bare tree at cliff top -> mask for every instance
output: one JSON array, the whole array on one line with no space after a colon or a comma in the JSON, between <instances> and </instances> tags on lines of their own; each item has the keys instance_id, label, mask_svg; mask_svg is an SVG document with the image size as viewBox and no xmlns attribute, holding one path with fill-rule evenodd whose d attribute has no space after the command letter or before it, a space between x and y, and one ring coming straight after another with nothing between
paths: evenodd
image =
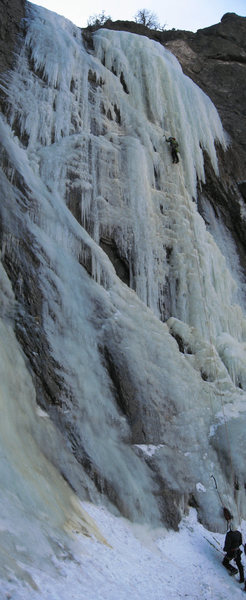
<instances>
[{"instance_id":1,"label":"bare tree at cliff top","mask_svg":"<svg viewBox=\"0 0 246 600\"><path fill-rule=\"evenodd\" d=\"M163 26L160 25L157 15L153 12L145 8L138 10L134 17L135 22L141 24L142 24L151 29L162 30L165 28L165 25Z\"/></svg>"},{"instance_id":2,"label":"bare tree at cliff top","mask_svg":"<svg viewBox=\"0 0 246 600\"><path fill-rule=\"evenodd\" d=\"M105 24L107 20L111 21L111 16L109 15L105 15L105 11L103 10L100 14L96 14L89 17L87 21L87 26L90 27L99 27Z\"/></svg>"}]
</instances>

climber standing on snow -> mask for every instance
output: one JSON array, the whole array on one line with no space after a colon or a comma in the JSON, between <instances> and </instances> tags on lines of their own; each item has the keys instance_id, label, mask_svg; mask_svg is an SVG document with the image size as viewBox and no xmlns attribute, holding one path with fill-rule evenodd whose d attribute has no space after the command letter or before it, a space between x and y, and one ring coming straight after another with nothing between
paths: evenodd
<instances>
[{"instance_id":1,"label":"climber standing on snow","mask_svg":"<svg viewBox=\"0 0 246 600\"><path fill-rule=\"evenodd\" d=\"M172 157L172 161L173 163L177 163L179 162L178 151L179 145L175 137L170 137L166 140L168 144L169 142L170 144L171 151Z\"/></svg>"},{"instance_id":2,"label":"climber standing on snow","mask_svg":"<svg viewBox=\"0 0 246 600\"><path fill-rule=\"evenodd\" d=\"M226 554L222 562L224 566L232 575L237 573L237 569L231 565L229 561L234 560L238 568L240 577L240 583L244 583L244 568L241 561L241 557L242 551L239 549L242 544L242 536L241 532L237 530L234 524L231 524L230 529L226 535L224 547L223 549ZM245 585L244 591L246 591L246 583Z\"/></svg>"}]
</instances>

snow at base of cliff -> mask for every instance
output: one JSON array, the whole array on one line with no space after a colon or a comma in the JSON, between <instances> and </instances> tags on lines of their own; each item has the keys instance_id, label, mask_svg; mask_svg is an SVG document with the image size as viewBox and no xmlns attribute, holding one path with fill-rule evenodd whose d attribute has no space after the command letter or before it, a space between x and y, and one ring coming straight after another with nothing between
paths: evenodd
<instances>
[{"instance_id":1,"label":"snow at base of cliff","mask_svg":"<svg viewBox=\"0 0 246 600\"><path fill-rule=\"evenodd\" d=\"M241 598L244 586L239 584L239 576L230 577L222 565L224 535L207 531L197 520L195 510L191 509L189 516L184 519L178 532L162 529L152 530L144 526L133 525L125 519L113 516L103 507L96 507L88 503L82 503L87 511L96 521L109 545L104 545L94 539L81 537L77 539L77 549L75 554L59 562L54 557L50 557L57 570L57 578L53 579L44 572L40 564L40 570L28 569L36 589L23 585L9 575L9 582L2 583L0 595L1 600L83 600L173 600L184 597L188 600L220 600L233 597Z\"/></svg>"}]
</instances>

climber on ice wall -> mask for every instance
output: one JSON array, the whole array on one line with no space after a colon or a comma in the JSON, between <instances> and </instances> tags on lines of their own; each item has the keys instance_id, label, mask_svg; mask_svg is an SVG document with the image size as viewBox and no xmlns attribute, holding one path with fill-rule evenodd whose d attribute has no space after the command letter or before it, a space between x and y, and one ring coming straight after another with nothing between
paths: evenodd
<instances>
[{"instance_id":1,"label":"climber on ice wall","mask_svg":"<svg viewBox=\"0 0 246 600\"><path fill-rule=\"evenodd\" d=\"M173 163L177 163L179 162L178 151L179 145L175 137L168 137L170 138L166 139L167 143L170 143L171 152L172 156L172 161Z\"/></svg>"}]
</instances>

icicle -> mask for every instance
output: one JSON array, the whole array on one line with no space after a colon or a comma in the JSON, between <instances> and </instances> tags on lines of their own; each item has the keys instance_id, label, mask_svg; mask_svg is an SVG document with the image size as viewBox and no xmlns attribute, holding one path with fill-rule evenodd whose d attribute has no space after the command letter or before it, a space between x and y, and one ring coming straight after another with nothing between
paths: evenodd
<instances>
[{"instance_id":1,"label":"icicle","mask_svg":"<svg viewBox=\"0 0 246 600\"><path fill-rule=\"evenodd\" d=\"M203 438L209 429L208 394L218 386L224 387L229 398L243 399L243 390L236 390L232 383L244 385L246 324L242 308L234 303L237 293L233 270L223 256L198 212L195 203L197 180L204 180L203 148L218 173L215 141L226 147L225 137L217 111L207 96L184 75L176 59L159 44L142 37L126 33L101 30L93 34L94 49L89 55L83 46L80 31L67 21L39 7L29 7L25 44L6 88L6 115L0 117L0 129L5 171L1 176L4 215L13 236L20 211L23 230L30 235L38 266L36 275L42 294L42 332L59 369L59 377L71 394L69 425L76 422L76 439L104 485L109 486L128 516L159 522L159 507L152 493L153 483L149 469L130 448L128 420L134 419L116 405L105 346L111 349L120 382L128 398L128 377L134 391L134 406L139 415L150 414L146 432L135 429L136 438L149 437L159 449L159 470L172 489L187 490L180 459L171 462L165 459L184 427L187 444L198 444L187 406L204 422ZM100 245L104 236L127 266L131 290L116 275L114 267ZM173 166L165 135L176 135L180 145L180 163ZM176 331L182 332L183 340L192 340L191 354L183 355L172 335ZM211 362L211 351L214 347L216 373ZM194 467L190 466L190 481L193 486ZM170 330L160 321L169 319ZM242 361L237 359L242 348ZM158 443L165 438L165 446Z\"/></svg>"}]
</instances>

